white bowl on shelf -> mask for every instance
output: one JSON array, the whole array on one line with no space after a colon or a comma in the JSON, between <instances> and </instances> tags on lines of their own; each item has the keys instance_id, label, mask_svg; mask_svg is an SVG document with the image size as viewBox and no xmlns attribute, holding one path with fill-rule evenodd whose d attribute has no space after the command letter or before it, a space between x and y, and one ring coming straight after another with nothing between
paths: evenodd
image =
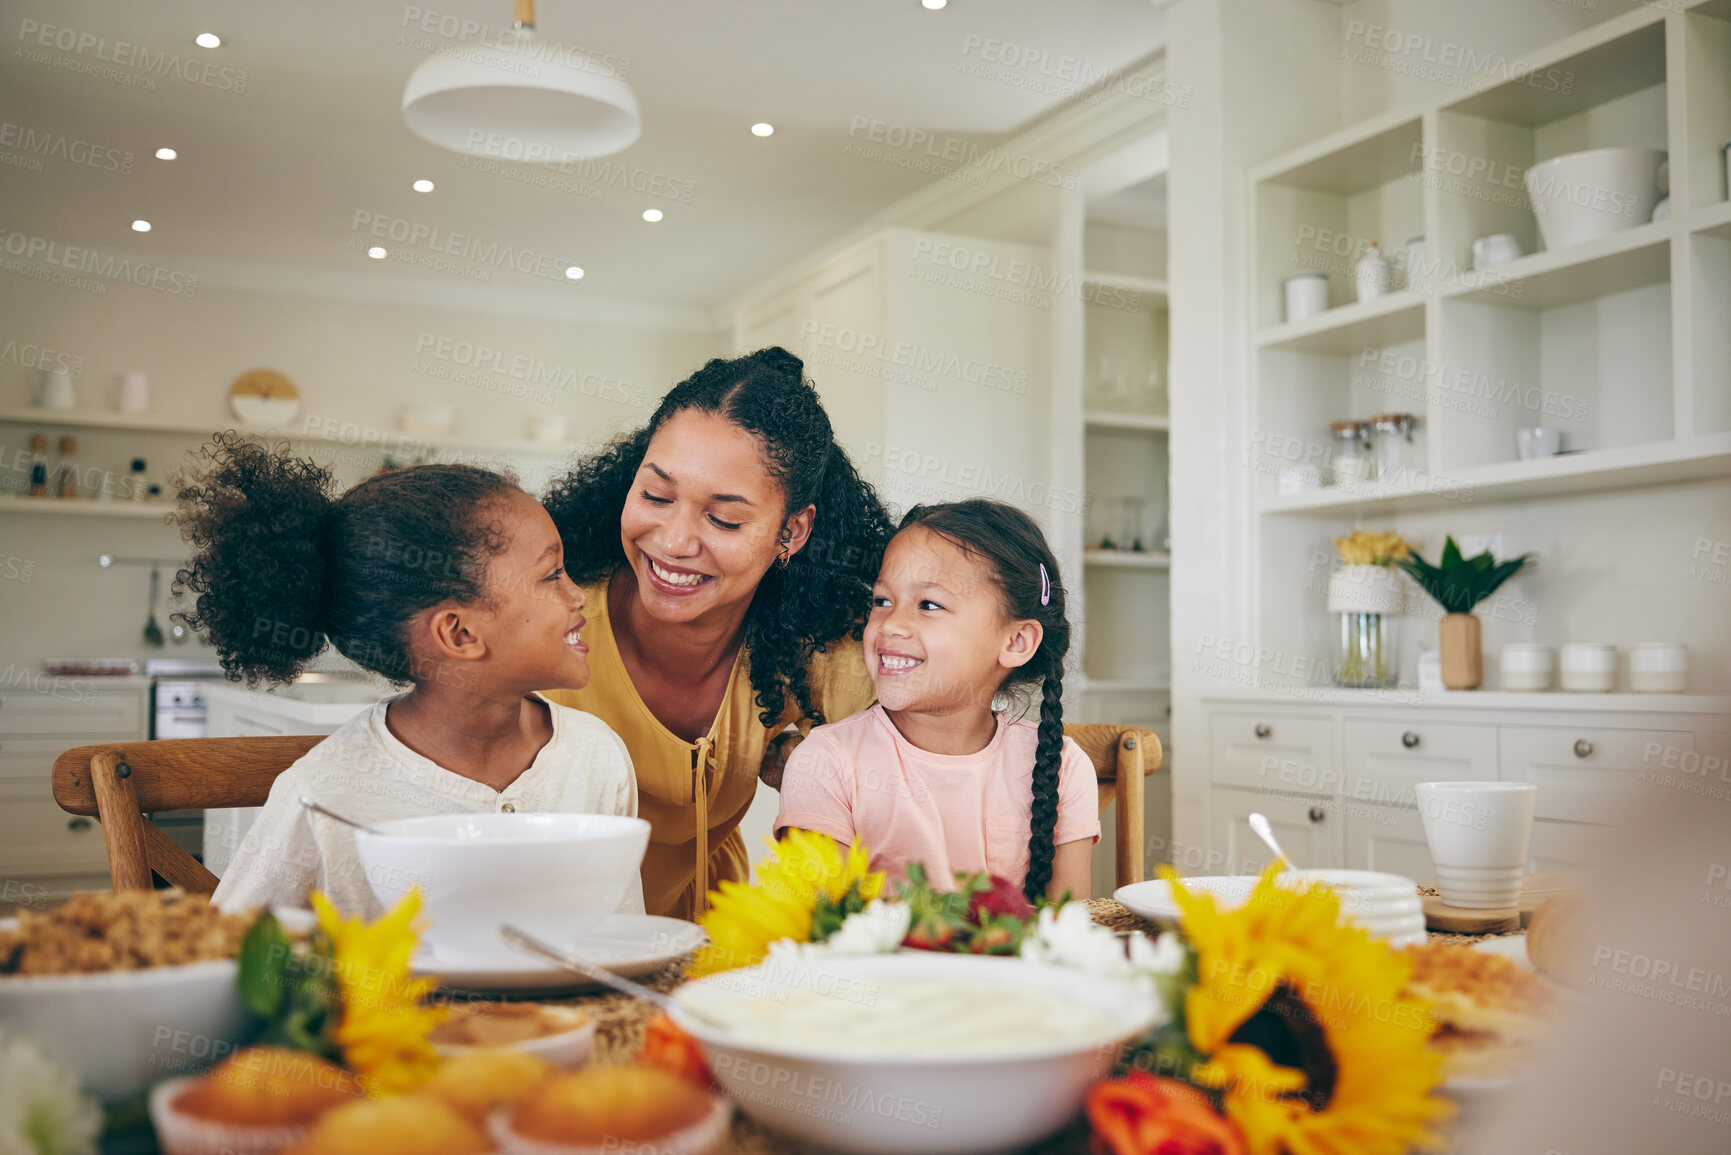
<instances>
[{"instance_id":1,"label":"white bowl on shelf","mask_svg":"<svg viewBox=\"0 0 1731 1155\"><path fill-rule=\"evenodd\" d=\"M1601 148L1563 155L1533 164L1525 173L1525 184L1546 250L1557 251L1648 223L1660 197L1658 173L1667 156L1663 150L1648 148Z\"/></svg>"}]
</instances>

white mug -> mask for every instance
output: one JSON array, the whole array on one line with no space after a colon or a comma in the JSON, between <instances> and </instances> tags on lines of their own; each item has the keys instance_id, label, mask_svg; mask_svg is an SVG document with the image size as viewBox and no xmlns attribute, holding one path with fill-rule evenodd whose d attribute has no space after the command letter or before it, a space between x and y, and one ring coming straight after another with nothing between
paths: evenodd
<instances>
[{"instance_id":1,"label":"white mug","mask_svg":"<svg viewBox=\"0 0 1731 1155\"><path fill-rule=\"evenodd\" d=\"M1472 250L1475 269L1485 269L1517 259L1523 255L1522 249L1515 237L1509 234L1492 234L1474 240Z\"/></svg>"},{"instance_id":2,"label":"white mug","mask_svg":"<svg viewBox=\"0 0 1731 1155\"><path fill-rule=\"evenodd\" d=\"M1503 909L1517 906L1526 868L1538 786L1531 783L1458 781L1419 783L1415 789L1422 823L1444 905L1467 909Z\"/></svg>"},{"instance_id":3,"label":"white mug","mask_svg":"<svg viewBox=\"0 0 1731 1155\"><path fill-rule=\"evenodd\" d=\"M1325 274L1319 271L1302 271L1289 275L1284 282L1286 312L1285 319L1289 322L1300 320L1326 312L1328 308L1328 282Z\"/></svg>"},{"instance_id":4,"label":"white mug","mask_svg":"<svg viewBox=\"0 0 1731 1155\"><path fill-rule=\"evenodd\" d=\"M56 369L45 372L38 402L43 409L68 410L75 407L75 395L71 375L66 369Z\"/></svg>"},{"instance_id":5,"label":"white mug","mask_svg":"<svg viewBox=\"0 0 1731 1155\"><path fill-rule=\"evenodd\" d=\"M1561 447L1561 434L1559 430L1542 427L1521 428L1517 432L1517 446L1520 459L1530 459L1553 456L1559 452Z\"/></svg>"},{"instance_id":6,"label":"white mug","mask_svg":"<svg viewBox=\"0 0 1731 1155\"><path fill-rule=\"evenodd\" d=\"M146 414L150 407L149 385L147 375L140 371L130 371L122 375L116 406L119 411L131 414Z\"/></svg>"}]
</instances>

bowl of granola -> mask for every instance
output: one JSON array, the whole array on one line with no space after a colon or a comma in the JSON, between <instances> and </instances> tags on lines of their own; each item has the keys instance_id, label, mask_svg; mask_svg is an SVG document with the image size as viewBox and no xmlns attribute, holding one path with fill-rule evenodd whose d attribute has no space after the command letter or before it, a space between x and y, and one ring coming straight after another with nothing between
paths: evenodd
<instances>
[{"instance_id":1,"label":"bowl of granola","mask_svg":"<svg viewBox=\"0 0 1731 1155\"><path fill-rule=\"evenodd\" d=\"M250 1020L235 991L236 956L253 914L223 914L202 897L169 890L78 894L63 906L44 912L22 911L16 919L0 920L0 1028L28 1035L48 1056L78 1074L86 1088L108 1100L131 1097L162 1079L203 1069L225 1057L243 1041Z\"/></svg>"}]
</instances>

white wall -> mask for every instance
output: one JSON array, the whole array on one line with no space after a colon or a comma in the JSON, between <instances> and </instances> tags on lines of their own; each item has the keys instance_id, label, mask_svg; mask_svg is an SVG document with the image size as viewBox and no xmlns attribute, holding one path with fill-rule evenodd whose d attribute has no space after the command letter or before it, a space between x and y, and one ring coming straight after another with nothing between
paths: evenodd
<instances>
[{"instance_id":1,"label":"white wall","mask_svg":"<svg viewBox=\"0 0 1731 1155\"><path fill-rule=\"evenodd\" d=\"M81 368L77 386L79 408L112 409L109 391L120 372L139 368L149 373L156 417L230 428L226 391L240 373L259 366L281 370L297 384L305 402L296 426L309 422L343 432L347 445L308 445L307 452L333 463L346 481L375 470L379 455L359 448L363 437L413 451L423 442L395 434L400 407L412 401L448 401L456 411L455 437L497 442L521 441L531 415L564 413L573 444L592 443L643 421L665 390L727 347L723 335L709 330L499 313L497 300L480 301L486 312L443 305L202 287L191 299L115 282L102 294L7 276L0 286L0 409L16 409L32 402L40 377L24 348L50 348ZM6 625L0 668L38 669L46 656L198 656L198 643L149 652L141 641L148 577L146 570L102 570L94 561L101 551L169 558L185 555L177 531L145 521L25 515L0 511L0 618ZM199 442L193 436L50 427L51 448L62 432L77 435L82 466L124 472L129 458L144 455L157 482ZM17 493L28 483L28 468L17 465L34 428L0 422L0 486ZM515 466L534 492L567 455L504 459L491 452L472 455L483 463ZM479 357L468 346L498 349L505 372L457 363Z\"/></svg>"}]
</instances>

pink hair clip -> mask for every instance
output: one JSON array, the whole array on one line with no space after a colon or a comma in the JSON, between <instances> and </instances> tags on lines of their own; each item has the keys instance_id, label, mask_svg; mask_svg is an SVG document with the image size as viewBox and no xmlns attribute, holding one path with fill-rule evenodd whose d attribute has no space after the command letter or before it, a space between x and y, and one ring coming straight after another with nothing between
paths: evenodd
<instances>
[{"instance_id":1,"label":"pink hair clip","mask_svg":"<svg viewBox=\"0 0 1731 1155\"><path fill-rule=\"evenodd\" d=\"M1039 568L1042 581L1042 591L1040 601L1041 605L1045 606L1049 604L1051 592L1051 585L1047 569L1041 562Z\"/></svg>"}]
</instances>

